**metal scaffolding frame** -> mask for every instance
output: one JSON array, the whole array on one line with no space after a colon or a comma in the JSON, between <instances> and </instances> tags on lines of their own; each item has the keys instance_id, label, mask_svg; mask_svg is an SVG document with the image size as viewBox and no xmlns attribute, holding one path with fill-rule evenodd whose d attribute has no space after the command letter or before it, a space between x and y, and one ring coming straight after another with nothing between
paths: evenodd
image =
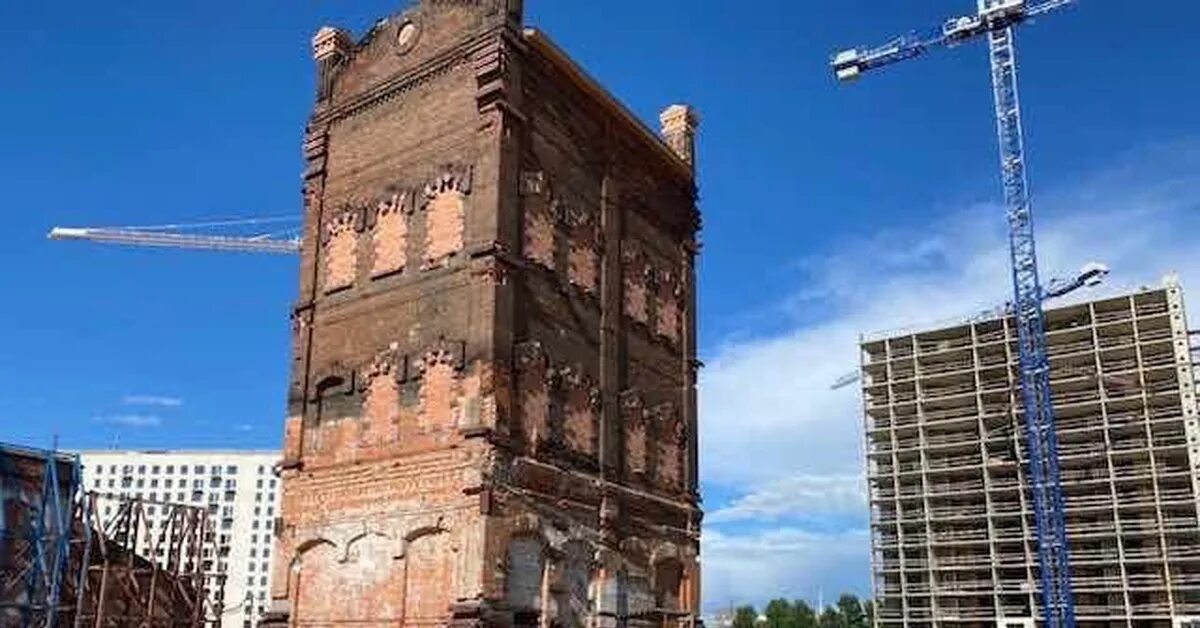
<instances>
[{"instance_id":1,"label":"metal scaffolding frame","mask_svg":"<svg viewBox=\"0 0 1200 628\"><path fill-rule=\"evenodd\" d=\"M203 568L204 535L212 534L206 508L83 492L78 455L0 444L0 626L7 628L95 628L137 626L141 628L202 628L219 625L220 609L209 608L209 588L223 586L222 579L210 580ZM100 497L116 501L116 512L101 514ZM155 527L146 515L158 508L165 513Z\"/></svg>"},{"instance_id":2,"label":"metal scaffolding frame","mask_svg":"<svg viewBox=\"0 0 1200 628\"><path fill-rule=\"evenodd\" d=\"M81 472L77 457L51 451L0 444L0 624L25 627L55 625L64 585L64 576L69 556L73 499L81 483Z\"/></svg>"}]
</instances>

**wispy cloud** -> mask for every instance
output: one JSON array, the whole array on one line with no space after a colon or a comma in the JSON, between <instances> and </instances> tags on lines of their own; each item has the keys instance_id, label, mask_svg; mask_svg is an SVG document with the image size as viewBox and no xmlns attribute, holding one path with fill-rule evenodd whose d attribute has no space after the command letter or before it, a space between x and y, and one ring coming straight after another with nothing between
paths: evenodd
<instances>
[{"instance_id":1,"label":"wispy cloud","mask_svg":"<svg viewBox=\"0 0 1200 628\"><path fill-rule=\"evenodd\" d=\"M794 285L783 294L772 315L793 323L781 333L765 336L748 327L704 357L708 365L701 377L701 465L705 483L734 498L712 510L706 521L706 608L717 608L730 598L761 602L773 584L756 576L754 556L768 557L788 539L791 558L761 566L785 583L807 583L816 571L822 580L852 582L861 593L868 593L868 543L865 534L851 534L867 526L860 400L853 387L832 391L829 384L858 365L858 337L865 332L927 324L971 314L1007 300L1011 291L1003 207L979 203L949 214L937 223L840 242L832 253L807 258L798 265ZM1091 298L1152 283L1169 270L1180 273L1194 313L1200 311L1200 256L1195 256L1194 235L1200 228L1200 144L1199 140L1141 150L1123 157L1119 166L1037 199L1039 255L1046 276L1069 274L1090 260L1105 261L1114 271L1106 287L1076 297ZM829 314L818 321L800 314L814 311ZM762 532L763 523L780 527L773 535Z\"/></svg>"},{"instance_id":2,"label":"wispy cloud","mask_svg":"<svg viewBox=\"0 0 1200 628\"><path fill-rule=\"evenodd\" d=\"M705 605L709 611L726 608L735 604L781 597L807 600L814 605L823 592L828 600L839 592L863 589L862 583L869 568L869 533L864 529L850 529L836 533L816 534L800 529L790 527L761 532L742 534L728 534L708 528L702 538L703 574Z\"/></svg>"},{"instance_id":3,"label":"wispy cloud","mask_svg":"<svg viewBox=\"0 0 1200 628\"><path fill-rule=\"evenodd\" d=\"M133 395L127 395L122 398L123 405L140 406L145 406L169 408L176 408L183 405L183 400L177 397L154 395L135 394Z\"/></svg>"},{"instance_id":4,"label":"wispy cloud","mask_svg":"<svg viewBox=\"0 0 1200 628\"><path fill-rule=\"evenodd\" d=\"M152 428L161 426L164 423L162 417L156 415L144 414L122 414L118 415L112 415L98 416L93 419L98 423L133 428Z\"/></svg>"},{"instance_id":5,"label":"wispy cloud","mask_svg":"<svg viewBox=\"0 0 1200 628\"><path fill-rule=\"evenodd\" d=\"M737 498L729 505L716 510L706 517L708 523L721 523L750 520L759 522L774 521L800 513L810 516L820 516L861 515L867 504L864 481L861 475L853 474L807 475L802 474L770 481L755 487L753 491Z\"/></svg>"}]
</instances>

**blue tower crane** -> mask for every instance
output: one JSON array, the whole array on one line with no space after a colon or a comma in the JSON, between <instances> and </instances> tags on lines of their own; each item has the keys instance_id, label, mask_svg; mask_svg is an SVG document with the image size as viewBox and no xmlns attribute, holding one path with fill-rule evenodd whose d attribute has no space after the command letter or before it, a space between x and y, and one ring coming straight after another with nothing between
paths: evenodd
<instances>
[{"instance_id":1,"label":"blue tower crane","mask_svg":"<svg viewBox=\"0 0 1200 628\"><path fill-rule=\"evenodd\" d=\"M836 54L831 63L839 81L855 80L863 73L920 56L931 49L952 46L987 37L989 46L1003 185L1007 210L1014 295L1012 311L1018 330L1021 389L1031 482L1029 488L1034 506L1043 612L1046 628L1074 628L1076 623L1070 573L1069 554L1050 382L1045 324L1026 171L1017 81L1014 28L1032 18L1071 5L1075 0L977 0L977 14L949 19L939 29L902 36L876 48L851 49Z\"/></svg>"}]
</instances>

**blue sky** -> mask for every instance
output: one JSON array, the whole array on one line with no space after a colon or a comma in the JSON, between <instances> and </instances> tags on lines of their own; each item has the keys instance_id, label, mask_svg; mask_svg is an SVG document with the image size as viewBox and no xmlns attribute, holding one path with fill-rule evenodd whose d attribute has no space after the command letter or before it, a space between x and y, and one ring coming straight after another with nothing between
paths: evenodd
<instances>
[{"instance_id":1,"label":"blue sky","mask_svg":"<svg viewBox=\"0 0 1200 628\"><path fill-rule=\"evenodd\" d=\"M829 393L826 383L856 364L855 334L968 312L1003 299L1008 290L986 55L981 45L938 54L839 88L825 68L830 51L853 44L874 42L972 10L970 0L885 1L880 0L723 2L611 0L602 3L527 0L529 22L543 28L644 119L654 122L661 107L681 99L697 105L703 117L700 157L705 231L702 269L703 471L706 490L706 606L869 587L857 401L852 392ZM397 2L129 2L6 3L0 111L0 170L7 216L0 256L5 297L0 312L0 439L44 446L57 434L67 447L274 447L280 440L288 352L287 311L295 292L295 261L278 257L122 249L45 240L50 225L146 225L238 216L284 216L298 211L301 132L313 93L308 38L324 22L361 32ZM1092 0L1024 29L1019 38L1023 102L1045 270L1066 272L1093 258L1114 266L1113 286L1135 285L1174 268L1200 294L1200 264L1193 259L1200 218L1200 84L1192 46L1200 5L1179 0L1144 3Z\"/></svg>"}]
</instances>

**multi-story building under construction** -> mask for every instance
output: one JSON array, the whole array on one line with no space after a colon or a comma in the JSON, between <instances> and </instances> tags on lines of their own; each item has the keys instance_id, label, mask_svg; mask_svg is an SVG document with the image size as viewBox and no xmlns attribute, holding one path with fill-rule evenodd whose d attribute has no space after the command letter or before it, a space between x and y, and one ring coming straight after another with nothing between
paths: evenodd
<instances>
[{"instance_id":1,"label":"multi-story building under construction","mask_svg":"<svg viewBox=\"0 0 1200 628\"><path fill-rule=\"evenodd\" d=\"M880 626L1033 626L1041 620L1035 524L1028 489L1027 456L1019 385L1017 331L1011 319L994 318L936 330L863 339L861 347L873 554L873 578ZM1200 433L1192 359L1181 288L1170 281L1164 287L1047 311L1052 384L1077 616L1080 626L1185 626L1200 618L1200 527L1196 518L1200 479Z\"/></svg>"}]
</instances>

